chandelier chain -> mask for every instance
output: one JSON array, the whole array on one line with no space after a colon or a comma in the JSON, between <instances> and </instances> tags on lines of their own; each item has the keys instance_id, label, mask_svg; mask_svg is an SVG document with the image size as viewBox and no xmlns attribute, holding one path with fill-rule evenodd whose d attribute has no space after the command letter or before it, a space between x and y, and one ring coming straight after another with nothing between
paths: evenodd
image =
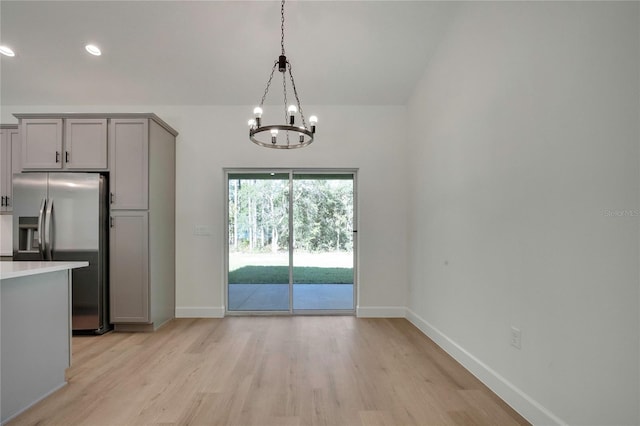
<instances>
[{"instance_id":1,"label":"chandelier chain","mask_svg":"<svg viewBox=\"0 0 640 426\"><path fill-rule=\"evenodd\" d=\"M269 78L263 95L260 103L260 107L262 107L268 93L269 88L271 84L272 80L275 70L278 65L278 61L275 61Z\"/></svg>"},{"instance_id":2,"label":"chandelier chain","mask_svg":"<svg viewBox=\"0 0 640 426\"><path fill-rule=\"evenodd\" d=\"M285 124L288 120L288 112L287 108L288 102L287 96L286 77L285 73L284 72L282 73L283 81L284 105L284 112ZM287 143L288 146L290 144L289 137L289 131L286 131Z\"/></svg>"},{"instance_id":3,"label":"chandelier chain","mask_svg":"<svg viewBox=\"0 0 640 426\"><path fill-rule=\"evenodd\" d=\"M291 64L287 61L288 68L292 86L296 100L298 109L299 112L302 120L302 121L303 126L306 130L307 126L305 118L299 98L292 73L292 68Z\"/></svg>"},{"instance_id":4,"label":"chandelier chain","mask_svg":"<svg viewBox=\"0 0 640 426\"><path fill-rule=\"evenodd\" d=\"M284 11L285 0L282 0L281 5L281 51L283 56L285 55L284 40L284 24L285 20Z\"/></svg>"}]
</instances>

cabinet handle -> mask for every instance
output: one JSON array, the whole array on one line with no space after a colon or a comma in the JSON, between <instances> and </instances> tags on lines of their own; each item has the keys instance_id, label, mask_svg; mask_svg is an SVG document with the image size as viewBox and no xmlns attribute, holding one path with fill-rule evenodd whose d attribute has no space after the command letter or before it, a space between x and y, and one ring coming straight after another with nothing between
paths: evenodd
<instances>
[{"instance_id":1,"label":"cabinet handle","mask_svg":"<svg viewBox=\"0 0 640 426\"><path fill-rule=\"evenodd\" d=\"M113 228L114 226L114 222L113 217L110 217L110 227Z\"/></svg>"},{"instance_id":2,"label":"cabinet handle","mask_svg":"<svg viewBox=\"0 0 640 426\"><path fill-rule=\"evenodd\" d=\"M0 199L1 199L0 204L0 206L5 206L5 196L1 196Z\"/></svg>"},{"instance_id":3,"label":"cabinet handle","mask_svg":"<svg viewBox=\"0 0 640 426\"><path fill-rule=\"evenodd\" d=\"M10 206L10 196L5 196L5 206L8 206L6 207Z\"/></svg>"},{"instance_id":4,"label":"cabinet handle","mask_svg":"<svg viewBox=\"0 0 640 426\"><path fill-rule=\"evenodd\" d=\"M56 163L59 163L60 161L60 152L58 151L56 151Z\"/></svg>"},{"instance_id":5,"label":"cabinet handle","mask_svg":"<svg viewBox=\"0 0 640 426\"><path fill-rule=\"evenodd\" d=\"M114 202L115 197L113 192L111 192L110 195L110 204L113 204Z\"/></svg>"},{"instance_id":6,"label":"cabinet handle","mask_svg":"<svg viewBox=\"0 0 640 426\"><path fill-rule=\"evenodd\" d=\"M69 152L67 151L65 151L65 162L68 163L69 163Z\"/></svg>"}]
</instances>

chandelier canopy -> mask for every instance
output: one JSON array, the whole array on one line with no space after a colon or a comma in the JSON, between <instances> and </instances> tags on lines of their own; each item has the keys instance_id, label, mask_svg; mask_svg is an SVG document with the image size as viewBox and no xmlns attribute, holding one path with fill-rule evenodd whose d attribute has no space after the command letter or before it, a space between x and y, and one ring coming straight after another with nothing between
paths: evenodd
<instances>
[{"instance_id":1,"label":"chandelier canopy","mask_svg":"<svg viewBox=\"0 0 640 426\"><path fill-rule=\"evenodd\" d=\"M250 140L256 144L267 148L284 149L292 149L304 147L313 142L316 129L317 117L313 115L309 117L309 123L307 124L296 88L291 65L285 54L284 41L284 10L285 0L281 1L281 53L273 66L263 95L259 105L253 111L255 118L248 121ZM273 78L276 67L282 74L282 83L284 99L284 124L276 124L262 125L263 106ZM295 104L287 105L287 72L289 77L292 90L295 97ZM296 115L299 115L301 123L296 126Z\"/></svg>"}]
</instances>

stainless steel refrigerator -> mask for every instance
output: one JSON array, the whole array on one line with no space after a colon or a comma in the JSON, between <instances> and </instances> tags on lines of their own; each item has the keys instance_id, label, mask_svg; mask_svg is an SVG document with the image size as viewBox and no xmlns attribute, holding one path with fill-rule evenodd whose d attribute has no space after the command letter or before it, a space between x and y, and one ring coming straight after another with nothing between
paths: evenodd
<instances>
[{"instance_id":1,"label":"stainless steel refrigerator","mask_svg":"<svg viewBox=\"0 0 640 426\"><path fill-rule=\"evenodd\" d=\"M89 261L89 267L74 269L72 273L72 327L74 331L94 332L100 334L110 329L108 317L108 265L107 252L108 216L106 178L98 173L28 173L13 174L13 261Z\"/></svg>"}]
</instances>

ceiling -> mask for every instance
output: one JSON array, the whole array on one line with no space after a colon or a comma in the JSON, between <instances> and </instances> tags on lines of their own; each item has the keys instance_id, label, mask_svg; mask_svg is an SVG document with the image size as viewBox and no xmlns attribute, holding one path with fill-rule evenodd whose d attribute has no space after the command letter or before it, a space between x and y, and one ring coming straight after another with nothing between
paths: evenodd
<instances>
[{"instance_id":1,"label":"ceiling","mask_svg":"<svg viewBox=\"0 0 640 426\"><path fill-rule=\"evenodd\" d=\"M280 52L280 1L2 1L0 5L0 43L10 46L17 54L14 58L0 58L0 104L8 105L244 105L257 103L261 98L272 66ZM285 8L285 50L291 65L302 104L351 105L404 105L427 65L456 8L456 3L417 1L288 1ZM99 57L88 56L83 47L90 42L97 44L104 53ZM283 91L271 89L266 103L279 103ZM274 87L281 85L280 74L276 72Z\"/></svg>"}]
</instances>

